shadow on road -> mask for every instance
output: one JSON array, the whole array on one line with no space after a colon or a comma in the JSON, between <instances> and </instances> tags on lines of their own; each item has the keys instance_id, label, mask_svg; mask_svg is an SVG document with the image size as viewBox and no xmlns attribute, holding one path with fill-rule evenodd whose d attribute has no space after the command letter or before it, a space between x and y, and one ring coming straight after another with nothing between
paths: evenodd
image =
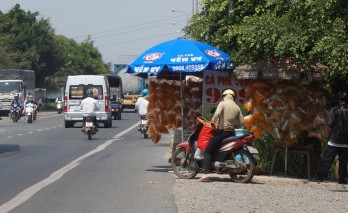
<instances>
[{"instance_id":1,"label":"shadow on road","mask_svg":"<svg viewBox=\"0 0 348 213\"><path fill-rule=\"evenodd\" d=\"M6 152L17 152L21 150L19 145L13 144L0 144L0 154L2 154Z\"/></svg>"},{"instance_id":2,"label":"shadow on road","mask_svg":"<svg viewBox=\"0 0 348 213\"><path fill-rule=\"evenodd\" d=\"M163 172L167 173L170 169L171 171L171 166L153 166L153 169L148 169L145 171L158 172Z\"/></svg>"}]
</instances>

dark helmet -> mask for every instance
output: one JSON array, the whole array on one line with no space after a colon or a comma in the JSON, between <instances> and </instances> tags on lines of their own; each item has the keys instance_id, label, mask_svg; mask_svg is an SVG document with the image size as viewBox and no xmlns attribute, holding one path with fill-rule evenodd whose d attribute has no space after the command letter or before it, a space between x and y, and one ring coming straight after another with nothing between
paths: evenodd
<instances>
[{"instance_id":1,"label":"dark helmet","mask_svg":"<svg viewBox=\"0 0 348 213\"><path fill-rule=\"evenodd\" d=\"M348 96L346 92L342 91L340 92L339 92L337 97L339 101L340 100L347 101L348 100Z\"/></svg>"},{"instance_id":2,"label":"dark helmet","mask_svg":"<svg viewBox=\"0 0 348 213\"><path fill-rule=\"evenodd\" d=\"M149 93L148 89L143 89L142 91L142 95L145 96Z\"/></svg>"},{"instance_id":3,"label":"dark helmet","mask_svg":"<svg viewBox=\"0 0 348 213\"><path fill-rule=\"evenodd\" d=\"M89 89L88 89L86 93L87 95L87 97L93 97L93 91Z\"/></svg>"}]
</instances>

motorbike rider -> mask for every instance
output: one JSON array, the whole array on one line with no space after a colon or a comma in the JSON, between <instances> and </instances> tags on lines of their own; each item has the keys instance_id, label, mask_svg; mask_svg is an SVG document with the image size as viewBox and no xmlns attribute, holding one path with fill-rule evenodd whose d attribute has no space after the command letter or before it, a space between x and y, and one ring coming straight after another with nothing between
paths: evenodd
<instances>
[{"instance_id":1,"label":"motorbike rider","mask_svg":"<svg viewBox=\"0 0 348 213\"><path fill-rule=\"evenodd\" d=\"M16 106L17 104L17 107L21 108L20 100L19 99L19 95L17 94L15 94L13 99L12 100L10 104L11 108L10 113L11 118L12 116L12 110L15 104Z\"/></svg>"},{"instance_id":2,"label":"motorbike rider","mask_svg":"<svg viewBox=\"0 0 348 213\"><path fill-rule=\"evenodd\" d=\"M87 116L94 116L93 119L93 123L97 131L98 131L98 127L97 120L95 114L95 112L101 109L100 105L97 100L93 98L93 91L89 89L86 92L87 97L85 99L84 98L80 104L80 108L83 112L83 119L82 130L80 131L84 131L84 127L85 121Z\"/></svg>"},{"instance_id":3,"label":"motorbike rider","mask_svg":"<svg viewBox=\"0 0 348 213\"><path fill-rule=\"evenodd\" d=\"M56 105L56 109L59 110L58 107L60 101L60 107L63 107L61 106L62 100L61 95L58 95L55 101Z\"/></svg>"},{"instance_id":4,"label":"motorbike rider","mask_svg":"<svg viewBox=\"0 0 348 213\"><path fill-rule=\"evenodd\" d=\"M230 89L225 89L222 93L222 101L218 105L216 110L211 120L213 125L217 130L216 132L210 141L204 153L204 175L198 180L203 182L205 181L209 181L210 177L209 178L210 170L211 158L211 154L219 148L220 142L224 139L235 135L235 129L240 128L244 126L244 118L241 110L239 106L235 103L236 97L234 90Z\"/></svg>"},{"instance_id":5,"label":"motorbike rider","mask_svg":"<svg viewBox=\"0 0 348 213\"><path fill-rule=\"evenodd\" d=\"M34 111L33 109L34 114L33 118L35 121L37 117L38 103L34 98L32 95L28 95L27 98L24 103L25 104L24 107L25 108L24 111L26 111L27 104L32 103L34 106Z\"/></svg>"},{"instance_id":6,"label":"motorbike rider","mask_svg":"<svg viewBox=\"0 0 348 213\"><path fill-rule=\"evenodd\" d=\"M143 89L142 92L142 96L138 98L135 104L135 108L137 111L140 117L148 115L147 114L148 100L145 99L145 98L149 93L148 89ZM141 121L140 124L138 131L142 130L141 129Z\"/></svg>"},{"instance_id":7,"label":"motorbike rider","mask_svg":"<svg viewBox=\"0 0 348 213\"><path fill-rule=\"evenodd\" d=\"M57 101L62 101L61 95L58 95L55 101L57 103L59 102Z\"/></svg>"}]
</instances>

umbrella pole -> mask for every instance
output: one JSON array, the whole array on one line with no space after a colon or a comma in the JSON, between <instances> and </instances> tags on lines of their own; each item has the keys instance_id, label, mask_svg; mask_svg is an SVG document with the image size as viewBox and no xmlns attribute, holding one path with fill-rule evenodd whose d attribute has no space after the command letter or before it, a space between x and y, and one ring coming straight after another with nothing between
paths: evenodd
<instances>
[{"instance_id":1,"label":"umbrella pole","mask_svg":"<svg viewBox=\"0 0 348 213\"><path fill-rule=\"evenodd\" d=\"M287 166L288 162L287 164L288 156L288 147L286 144L285 153L285 176L287 176Z\"/></svg>"},{"instance_id":2,"label":"umbrella pole","mask_svg":"<svg viewBox=\"0 0 348 213\"><path fill-rule=\"evenodd\" d=\"M181 103L181 110L182 122L182 126L181 139L182 143L184 140L184 120L183 105L183 93L182 89L183 91L182 84L182 74L180 71L180 87Z\"/></svg>"}]
</instances>

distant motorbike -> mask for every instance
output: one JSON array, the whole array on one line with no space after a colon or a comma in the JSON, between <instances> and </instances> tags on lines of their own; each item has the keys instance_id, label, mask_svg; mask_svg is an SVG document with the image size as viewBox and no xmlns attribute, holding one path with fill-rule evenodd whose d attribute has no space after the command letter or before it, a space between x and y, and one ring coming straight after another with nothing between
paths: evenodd
<instances>
[{"instance_id":1,"label":"distant motorbike","mask_svg":"<svg viewBox=\"0 0 348 213\"><path fill-rule=\"evenodd\" d=\"M13 104L11 107L11 118L13 121L14 122L18 122L18 121L20 117L20 106L16 105L18 104Z\"/></svg>"},{"instance_id":2,"label":"distant motorbike","mask_svg":"<svg viewBox=\"0 0 348 213\"><path fill-rule=\"evenodd\" d=\"M229 137L223 140L218 151L212 154L211 159L211 165L212 173L223 174L229 174L233 182L243 183L250 182L255 173L256 167L256 160L249 150L247 145L252 143L255 137L251 132L243 135ZM172 156L171 165L174 172L179 178L188 179L194 178L203 167L203 161L204 155L196 152L200 151L197 147L198 136L204 124L196 122L195 130L193 132L189 137L187 141L178 144Z\"/></svg>"},{"instance_id":3,"label":"distant motorbike","mask_svg":"<svg viewBox=\"0 0 348 213\"><path fill-rule=\"evenodd\" d=\"M141 121L139 130L144 136L144 138L148 138L149 135L147 134L148 128L147 124L146 126L147 122L147 117L146 115L142 115L141 117L140 115Z\"/></svg>"},{"instance_id":4,"label":"distant motorbike","mask_svg":"<svg viewBox=\"0 0 348 213\"><path fill-rule=\"evenodd\" d=\"M63 111L63 105L62 107L63 104L61 100L58 100L56 106L56 107L58 114L61 114Z\"/></svg>"},{"instance_id":5,"label":"distant motorbike","mask_svg":"<svg viewBox=\"0 0 348 213\"><path fill-rule=\"evenodd\" d=\"M85 133L83 134L87 134L89 140L93 139L92 138L92 135L94 135L98 132L98 128L94 125L93 121L95 118L95 116L84 116L83 129L81 130Z\"/></svg>"},{"instance_id":6,"label":"distant motorbike","mask_svg":"<svg viewBox=\"0 0 348 213\"><path fill-rule=\"evenodd\" d=\"M31 103L27 103L26 106L25 111L26 115L26 119L28 123L32 123L35 119L35 104Z\"/></svg>"}]
</instances>

